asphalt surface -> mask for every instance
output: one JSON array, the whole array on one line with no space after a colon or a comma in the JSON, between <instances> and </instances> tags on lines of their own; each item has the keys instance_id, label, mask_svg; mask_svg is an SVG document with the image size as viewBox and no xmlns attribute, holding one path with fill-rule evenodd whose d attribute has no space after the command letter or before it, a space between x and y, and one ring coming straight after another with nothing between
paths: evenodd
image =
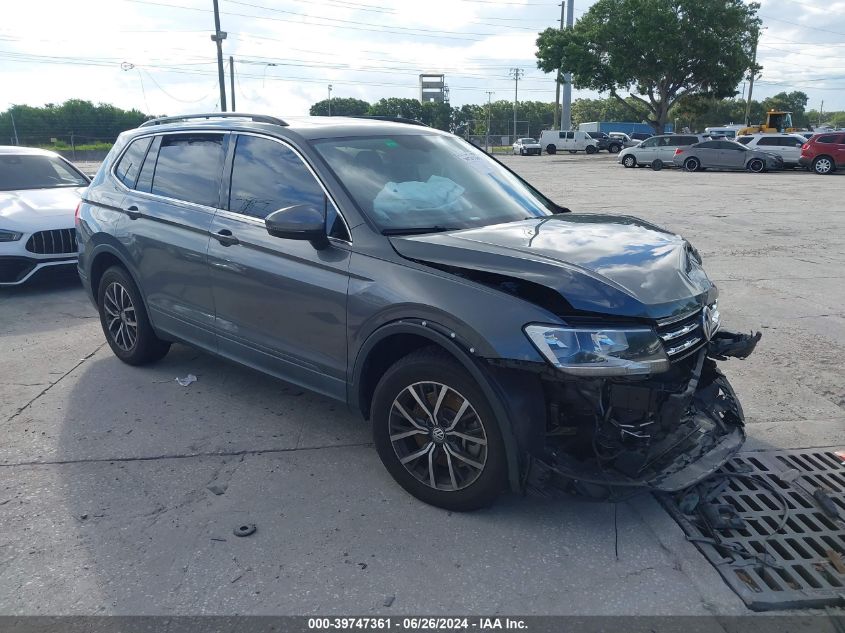
<instances>
[{"instance_id":1,"label":"asphalt surface","mask_svg":"<svg viewBox=\"0 0 845 633\"><path fill-rule=\"evenodd\" d=\"M341 405L181 345L155 366L134 369L119 362L105 344L94 309L72 275L0 292L0 614L565 614L742 614L747 610L658 504L647 495L615 506L569 498L551 500L507 495L492 509L470 514L449 513L418 503L391 481L371 446L368 428ZM721 288L720 308L727 328L762 330L764 338L752 358L722 364L742 400L748 418L749 450L843 445L845 394L845 219L841 213L845 175L704 173L621 168L609 156L504 157L504 161L557 201L578 211L638 215L682 234L698 246L709 274ZM237 538L232 529L248 522L258 526L253 536ZM190 372L199 380L185 388L173 380Z\"/></svg>"}]
</instances>

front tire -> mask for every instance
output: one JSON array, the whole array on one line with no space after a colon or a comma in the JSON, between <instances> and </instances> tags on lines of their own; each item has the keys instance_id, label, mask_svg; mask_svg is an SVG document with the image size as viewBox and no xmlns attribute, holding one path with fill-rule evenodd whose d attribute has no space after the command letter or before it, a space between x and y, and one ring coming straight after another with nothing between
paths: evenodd
<instances>
[{"instance_id":1,"label":"front tire","mask_svg":"<svg viewBox=\"0 0 845 633\"><path fill-rule=\"evenodd\" d=\"M589 154L593 154L597 152L599 150L593 145L588 145L586 148L586 153Z\"/></svg>"},{"instance_id":2,"label":"front tire","mask_svg":"<svg viewBox=\"0 0 845 633\"><path fill-rule=\"evenodd\" d=\"M627 168L632 168L637 166L637 161L634 156L629 154L622 158L622 162L623 166Z\"/></svg>"},{"instance_id":3,"label":"front tire","mask_svg":"<svg viewBox=\"0 0 845 633\"><path fill-rule=\"evenodd\" d=\"M492 408L477 383L452 356L436 348L426 348L413 353L397 362L385 372L374 393L371 411L374 441L378 453L387 470L404 489L422 501L448 510L469 511L489 506L505 487L507 470L504 443Z\"/></svg>"},{"instance_id":4,"label":"front tire","mask_svg":"<svg viewBox=\"0 0 845 633\"><path fill-rule=\"evenodd\" d=\"M609 153L614 154L618 153L621 151L622 147L619 145L615 144L611 144L608 148Z\"/></svg>"},{"instance_id":5,"label":"front tire","mask_svg":"<svg viewBox=\"0 0 845 633\"><path fill-rule=\"evenodd\" d=\"M131 365L144 365L158 360L166 355L170 347L170 343L157 337L151 325L139 291L134 281L123 267L113 266L106 270L101 279L98 290L98 305L101 324L107 341L113 352L120 360Z\"/></svg>"},{"instance_id":6,"label":"front tire","mask_svg":"<svg viewBox=\"0 0 845 633\"><path fill-rule=\"evenodd\" d=\"M760 158L756 158L749 161L748 166L748 170L754 173L762 173L765 169L765 164Z\"/></svg>"}]
</instances>

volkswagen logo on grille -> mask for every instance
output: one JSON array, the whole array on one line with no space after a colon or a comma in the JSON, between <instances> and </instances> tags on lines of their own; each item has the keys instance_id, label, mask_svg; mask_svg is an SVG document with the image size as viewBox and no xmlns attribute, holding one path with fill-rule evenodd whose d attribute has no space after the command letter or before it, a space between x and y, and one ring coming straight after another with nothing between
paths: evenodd
<instances>
[{"instance_id":1,"label":"volkswagen logo on grille","mask_svg":"<svg viewBox=\"0 0 845 633\"><path fill-rule=\"evenodd\" d=\"M434 427L432 430L432 439L436 442L441 443L445 440L446 436L445 431L440 427Z\"/></svg>"},{"instance_id":2,"label":"volkswagen logo on grille","mask_svg":"<svg viewBox=\"0 0 845 633\"><path fill-rule=\"evenodd\" d=\"M702 328L705 340L710 341L713 336L716 332L719 326L719 312L713 307L709 306L705 306L702 313Z\"/></svg>"}]
</instances>

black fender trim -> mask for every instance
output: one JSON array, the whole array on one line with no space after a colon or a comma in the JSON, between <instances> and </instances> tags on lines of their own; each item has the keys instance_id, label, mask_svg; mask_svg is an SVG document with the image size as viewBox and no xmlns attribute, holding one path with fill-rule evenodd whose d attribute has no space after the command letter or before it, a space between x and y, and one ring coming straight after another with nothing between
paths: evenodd
<instances>
[{"instance_id":1,"label":"black fender trim","mask_svg":"<svg viewBox=\"0 0 845 633\"><path fill-rule=\"evenodd\" d=\"M460 345L463 341L447 328L427 320L413 319L402 319L384 325L371 334L361 347L356 357L347 399L350 408L358 413L362 412L359 394L363 369L370 352L381 341L390 336L398 334L413 334L430 340L452 354L476 381L487 398L497 417L505 446L510 489L520 493L523 489L523 469L526 465L527 447L535 442L533 436L544 433L543 418L537 418L537 410L544 413L544 401L542 389L536 377L526 372L499 370L487 366L481 358L475 356L472 347Z\"/></svg>"}]
</instances>

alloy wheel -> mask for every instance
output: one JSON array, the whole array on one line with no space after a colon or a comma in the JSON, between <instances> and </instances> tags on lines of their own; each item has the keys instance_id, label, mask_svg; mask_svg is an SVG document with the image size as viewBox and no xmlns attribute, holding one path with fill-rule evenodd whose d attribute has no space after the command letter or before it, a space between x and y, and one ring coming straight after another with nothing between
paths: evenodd
<instances>
[{"instance_id":1,"label":"alloy wheel","mask_svg":"<svg viewBox=\"0 0 845 633\"><path fill-rule=\"evenodd\" d=\"M103 306L106 316L106 321L109 334L116 345L122 350L128 352L134 348L138 337L138 327L135 308L130 295L124 286L117 282L112 282L106 289L104 295Z\"/></svg>"},{"instance_id":2,"label":"alloy wheel","mask_svg":"<svg viewBox=\"0 0 845 633\"><path fill-rule=\"evenodd\" d=\"M391 445L401 464L415 479L435 490L453 491L464 489L477 480L484 470L487 460L488 441L483 422L468 399L454 389L441 383L427 381L411 384L401 391L392 403L388 425Z\"/></svg>"},{"instance_id":3,"label":"alloy wheel","mask_svg":"<svg viewBox=\"0 0 845 633\"><path fill-rule=\"evenodd\" d=\"M814 162L813 167L814 171L819 174L828 174L832 169L832 163L830 159L823 157L824 158L819 158Z\"/></svg>"}]
</instances>

